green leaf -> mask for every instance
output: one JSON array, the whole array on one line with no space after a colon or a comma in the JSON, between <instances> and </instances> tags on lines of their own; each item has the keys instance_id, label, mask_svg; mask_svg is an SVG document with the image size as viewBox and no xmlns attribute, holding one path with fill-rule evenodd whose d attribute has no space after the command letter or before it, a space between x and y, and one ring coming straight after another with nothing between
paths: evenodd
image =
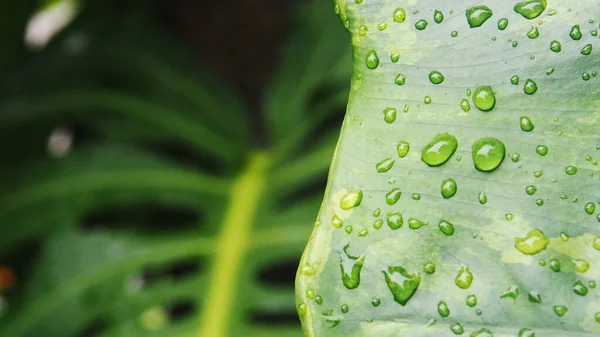
<instances>
[{"instance_id":1,"label":"green leaf","mask_svg":"<svg viewBox=\"0 0 600 337\"><path fill-rule=\"evenodd\" d=\"M327 191L312 235L297 276L297 302L306 336L597 336L600 332L600 297L596 285L600 277L600 95L597 73L600 69L598 26L600 11L595 1L501 1L478 3L471 1L433 1L337 0L335 6L350 33L353 48L354 72L347 114L332 165ZM349 196L364 195L348 208Z\"/></svg>"}]
</instances>

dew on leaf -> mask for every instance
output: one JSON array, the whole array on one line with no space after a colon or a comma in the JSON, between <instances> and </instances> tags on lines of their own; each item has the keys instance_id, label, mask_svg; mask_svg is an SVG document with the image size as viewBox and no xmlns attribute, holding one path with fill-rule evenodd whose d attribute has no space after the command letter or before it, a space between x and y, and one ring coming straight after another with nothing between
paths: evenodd
<instances>
[{"instance_id":1,"label":"dew on leaf","mask_svg":"<svg viewBox=\"0 0 600 337\"><path fill-rule=\"evenodd\" d=\"M550 45L550 50L556 53L557 53L561 52L562 48L562 47L561 43L555 40L553 40Z\"/></svg>"},{"instance_id":2,"label":"dew on leaf","mask_svg":"<svg viewBox=\"0 0 600 337\"><path fill-rule=\"evenodd\" d=\"M520 118L520 124L521 130L527 132L531 132L535 127L531 120L528 116L523 116L521 117Z\"/></svg>"},{"instance_id":3,"label":"dew on leaf","mask_svg":"<svg viewBox=\"0 0 600 337\"><path fill-rule=\"evenodd\" d=\"M501 300L502 299L511 298L515 301L520 294L520 290L519 287L515 285L511 285L504 293L500 295Z\"/></svg>"},{"instance_id":4,"label":"dew on leaf","mask_svg":"<svg viewBox=\"0 0 600 337\"><path fill-rule=\"evenodd\" d=\"M393 15L393 20L396 22L401 23L405 21L406 17L406 12L404 8L398 8L394 10Z\"/></svg>"},{"instance_id":5,"label":"dew on leaf","mask_svg":"<svg viewBox=\"0 0 600 337\"><path fill-rule=\"evenodd\" d=\"M586 296L588 293L588 288L584 285L582 281L579 280L574 283L573 288L574 293L580 296Z\"/></svg>"},{"instance_id":6,"label":"dew on leaf","mask_svg":"<svg viewBox=\"0 0 600 337\"><path fill-rule=\"evenodd\" d=\"M471 110L471 106L468 100L463 98L460 104L461 109L465 112L469 112Z\"/></svg>"},{"instance_id":7,"label":"dew on leaf","mask_svg":"<svg viewBox=\"0 0 600 337\"><path fill-rule=\"evenodd\" d=\"M473 275L470 269L467 267L463 265L460 269L456 277L455 278L455 284L461 289L469 289L473 281Z\"/></svg>"},{"instance_id":8,"label":"dew on leaf","mask_svg":"<svg viewBox=\"0 0 600 337\"><path fill-rule=\"evenodd\" d=\"M560 260L559 260L556 258L552 258L551 260L550 258L549 265L550 269L554 272L560 272L561 270L561 265Z\"/></svg>"},{"instance_id":9,"label":"dew on leaf","mask_svg":"<svg viewBox=\"0 0 600 337\"><path fill-rule=\"evenodd\" d=\"M413 193L411 197L413 200L417 201L421 200L421 195L418 193Z\"/></svg>"},{"instance_id":10,"label":"dew on leaf","mask_svg":"<svg viewBox=\"0 0 600 337\"><path fill-rule=\"evenodd\" d=\"M573 259L573 261L575 268L576 272L580 273L584 273L588 271L590 266L589 262L583 259Z\"/></svg>"},{"instance_id":11,"label":"dew on leaf","mask_svg":"<svg viewBox=\"0 0 600 337\"><path fill-rule=\"evenodd\" d=\"M589 288L593 289L596 288L596 282L592 280L587 284L589 284Z\"/></svg>"},{"instance_id":12,"label":"dew on leaf","mask_svg":"<svg viewBox=\"0 0 600 337\"><path fill-rule=\"evenodd\" d=\"M343 224L343 221L336 215L335 214L332 218L332 226L336 228L341 228Z\"/></svg>"},{"instance_id":13,"label":"dew on leaf","mask_svg":"<svg viewBox=\"0 0 600 337\"><path fill-rule=\"evenodd\" d=\"M379 306L381 304L381 300L378 298L373 298L371 301L372 306L375 307Z\"/></svg>"},{"instance_id":14,"label":"dew on leaf","mask_svg":"<svg viewBox=\"0 0 600 337\"><path fill-rule=\"evenodd\" d=\"M556 315L560 317L561 317L567 313L568 309L566 306L559 305L555 305L553 308Z\"/></svg>"},{"instance_id":15,"label":"dew on leaf","mask_svg":"<svg viewBox=\"0 0 600 337\"><path fill-rule=\"evenodd\" d=\"M481 138L473 143L472 148L472 158L476 169L483 172L487 172L495 170L501 164L505 157L505 147L503 142L495 138Z\"/></svg>"},{"instance_id":16,"label":"dew on leaf","mask_svg":"<svg viewBox=\"0 0 600 337\"><path fill-rule=\"evenodd\" d=\"M536 153L540 155L541 156L546 156L548 153L548 147L544 145L538 145L536 148Z\"/></svg>"},{"instance_id":17,"label":"dew on leaf","mask_svg":"<svg viewBox=\"0 0 600 337\"><path fill-rule=\"evenodd\" d=\"M378 30L382 31L386 29L388 24L386 23L388 22L382 22L378 24Z\"/></svg>"},{"instance_id":18,"label":"dew on leaf","mask_svg":"<svg viewBox=\"0 0 600 337\"><path fill-rule=\"evenodd\" d=\"M428 225L428 223L422 221L416 218L412 217L411 216L408 220L408 224L409 228L414 229L418 229L424 226Z\"/></svg>"},{"instance_id":19,"label":"dew on leaf","mask_svg":"<svg viewBox=\"0 0 600 337\"><path fill-rule=\"evenodd\" d=\"M450 314L450 310L446 302L444 301L440 301L437 306L437 310L440 316L444 317L448 317Z\"/></svg>"},{"instance_id":20,"label":"dew on leaf","mask_svg":"<svg viewBox=\"0 0 600 337\"><path fill-rule=\"evenodd\" d=\"M446 133L436 135L434 139L428 144L424 147L421 154L421 158L424 163L431 167L439 166L445 163L452 155L456 151L458 144L456 137L447 133Z\"/></svg>"},{"instance_id":21,"label":"dew on leaf","mask_svg":"<svg viewBox=\"0 0 600 337\"><path fill-rule=\"evenodd\" d=\"M431 275L432 274L436 271L436 267L435 263L431 262L427 262L423 267L423 271L426 273Z\"/></svg>"},{"instance_id":22,"label":"dew on leaf","mask_svg":"<svg viewBox=\"0 0 600 337\"><path fill-rule=\"evenodd\" d=\"M518 85L520 80L519 76L515 75L513 76L512 76L510 80L511 84L516 85Z\"/></svg>"},{"instance_id":23,"label":"dew on leaf","mask_svg":"<svg viewBox=\"0 0 600 337\"><path fill-rule=\"evenodd\" d=\"M441 187L441 194L444 199L448 199L452 197L456 194L457 190L457 184L455 180L451 178L450 178L443 180Z\"/></svg>"},{"instance_id":24,"label":"dew on leaf","mask_svg":"<svg viewBox=\"0 0 600 337\"><path fill-rule=\"evenodd\" d=\"M366 58L366 60L365 58L366 65L368 69L375 69L379 66L379 62L380 62L376 51L372 49L367 53Z\"/></svg>"},{"instance_id":25,"label":"dew on leaf","mask_svg":"<svg viewBox=\"0 0 600 337\"><path fill-rule=\"evenodd\" d=\"M518 46L518 41L513 41L512 43L512 47L515 48Z\"/></svg>"},{"instance_id":26,"label":"dew on leaf","mask_svg":"<svg viewBox=\"0 0 600 337\"><path fill-rule=\"evenodd\" d=\"M313 276L316 272L314 268L308 263L304 263L306 264L301 268L301 274L307 276Z\"/></svg>"},{"instance_id":27,"label":"dew on leaf","mask_svg":"<svg viewBox=\"0 0 600 337\"><path fill-rule=\"evenodd\" d=\"M397 151L398 157L403 158L409 153L410 148L410 144L406 141L400 141L397 146Z\"/></svg>"},{"instance_id":28,"label":"dew on leaf","mask_svg":"<svg viewBox=\"0 0 600 337\"><path fill-rule=\"evenodd\" d=\"M306 295L310 300L311 298L311 300L315 298L315 293L313 289L309 289L310 290L307 290Z\"/></svg>"},{"instance_id":29,"label":"dew on leaf","mask_svg":"<svg viewBox=\"0 0 600 337\"><path fill-rule=\"evenodd\" d=\"M542 302L541 294L539 292L535 291L530 291L528 295L528 298L529 302L535 303L537 304L541 304Z\"/></svg>"},{"instance_id":30,"label":"dew on leaf","mask_svg":"<svg viewBox=\"0 0 600 337\"><path fill-rule=\"evenodd\" d=\"M350 225L349 225L345 227L345 230L347 234L351 234L353 231L353 227Z\"/></svg>"},{"instance_id":31,"label":"dew on leaf","mask_svg":"<svg viewBox=\"0 0 600 337\"><path fill-rule=\"evenodd\" d=\"M464 329L460 323L456 323L450 326L450 330L456 335L461 335L464 333Z\"/></svg>"},{"instance_id":32,"label":"dew on leaf","mask_svg":"<svg viewBox=\"0 0 600 337\"><path fill-rule=\"evenodd\" d=\"M528 95L532 95L536 93L538 89L537 84L536 82L531 79L527 79L523 89L524 93Z\"/></svg>"},{"instance_id":33,"label":"dew on leaf","mask_svg":"<svg viewBox=\"0 0 600 337\"><path fill-rule=\"evenodd\" d=\"M390 54L390 58L391 62L396 63L398 62L400 55L400 53L398 52L393 52Z\"/></svg>"},{"instance_id":34,"label":"dew on leaf","mask_svg":"<svg viewBox=\"0 0 600 337\"><path fill-rule=\"evenodd\" d=\"M574 166L567 166L565 169L565 173L568 175L573 175L577 173L577 168Z\"/></svg>"},{"instance_id":35,"label":"dew on leaf","mask_svg":"<svg viewBox=\"0 0 600 337\"><path fill-rule=\"evenodd\" d=\"M476 28L482 26L493 14L492 10L488 7L483 5L481 6L477 6L467 9L466 14L467 22L471 28Z\"/></svg>"},{"instance_id":36,"label":"dew on leaf","mask_svg":"<svg viewBox=\"0 0 600 337\"><path fill-rule=\"evenodd\" d=\"M376 171L379 173L384 173L389 171L394 165L395 161L391 158L386 158L376 164Z\"/></svg>"},{"instance_id":37,"label":"dew on leaf","mask_svg":"<svg viewBox=\"0 0 600 337\"><path fill-rule=\"evenodd\" d=\"M365 36L368 32L368 27L365 25L361 25L358 30L358 31L361 36Z\"/></svg>"},{"instance_id":38,"label":"dew on leaf","mask_svg":"<svg viewBox=\"0 0 600 337\"><path fill-rule=\"evenodd\" d=\"M507 18L502 18L498 21L497 26L500 31L505 30L508 26L508 24L509 22Z\"/></svg>"},{"instance_id":39,"label":"dew on leaf","mask_svg":"<svg viewBox=\"0 0 600 337\"><path fill-rule=\"evenodd\" d=\"M536 200L536 205L539 206L543 206L544 202L543 199L539 198L537 199Z\"/></svg>"},{"instance_id":40,"label":"dew on leaf","mask_svg":"<svg viewBox=\"0 0 600 337\"><path fill-rule=\"evenodd\" d=\"M480 192L478 195L478 200L481 205L486 204L488 200L487 196L485 192Z\"/></svg>"},{"instance_id":41,"label":"dew on leaf","mask_svg":"<svg viewBox=\"0 0 600 337\"><path fill-rule=\"evenodd\" d=\"M597 323L600 323L600 312L596 312L594 318Z\"/></svg>"},{"instance_id":42,"label":"dew on leaf","mask_svg":"<svg viewBox=\"0 0 600 337\"><path fill-rule=\"evenodd\" d=\"M582 79L585 81L589 81L591 78L590 74L586 72L585 71L582 75Z\"/></svg>"},{"instance_id":43,"label":"dew on leaf","mask_svg":"<svg viewBox=\"0 0 600 337\"><path fill-rule=\"evenodd\" d=\"M368 229L364 229L362 230L358 233L359 238L360 237L364 237L367 236L369 232L368 233Z\"/></svg>"},{"instance_id":44,"label":"dew on leaf","mask_svg":"<svg viewBox=\"0 0 600 337\"><path fill-rule=\"evenodd\" d=\"M409 301L416 292L420 284L420 277L419 273L411 274L401 266L397 266L393 267L388 267L387 271L383 271L387 285L393 296L395 301L405 307Z\"/></svg>"},{"instance_id":45,"label":"dew on leaf","mask_svg":"<svg viewBox=\"0 0 600 337\"><path fill-rule=\"evenodd\" d=\"M579 25L576 25L572 27L569 33L569 36L574 40L580 40L582 37L583 36Z\"/></svg>"},{"instance_id":46,"label":"dew on leaf","mask_svg":"<svg viewBox=\"0 0 600 337\"><path fill-rule=\"evenodd\" d=\"M442 12L441 11L436 9L434 13L434 21L438 24L439 24L444 21L444 16Z\"/></svg>"},{"instance_id":47,"label":"dew on leaf","mask_svg":"<svg viewBox=\"0 0 600 337\"><path fill-rule=\"evenodd\" d=\"M511 213L506 213L505 215L505 219L508 221L512 221L514 219L514 215Z\"/></svg>"},{"instance_id":48,"label":"dew on leaf","mask_svg":"<svg viewBox=\"0 0 600 337\"><path fill-rule=\"evenodd\" d=\"M546 8L547 4L547 0L528 0L526 1L522 1L517 3L514 7L514 11L519 14L521 14L524 18L529 19L534 19L541 15L541 14Z\"/></svg>"},{"instance_id":49,"label":"dew on leaf","mask_svg":"<svg viewBox=\"0 0 600 337\"><path fill-rule=\"evenodd\" d=\"M458 31L452 31L451 33L451 37L456 38L458 35L459 34Z\"/></svg>"},{"instance_id":50,"label":"dew on leaf","mask_svg":"<svg viewBox=\"0 0 600 337\"><path fill-rule=\"evenodd\" d=\"M472 294L467 296L466 301L467 306L472 307L476 306L478 302L476 295Z\"/></svg>"},{"instance_id":51,"label":"dew on leaf","mask_svg":"<svg viewBox=\"0 0 600 337\"><path fill-rule=\"evenodd\" d=\"M373 212L373 216L376 217L380 216L381 212L381 210L382 209L378 208Z\"/></svg>"},{"instance_id":52,"label":"dew on leaf","mask_svg":"<svg viewBox=\"0 0 600 337\"><path fill-rule=\"evenodd\" d=\"M596 236L593 241L593 248L600 251L600 236Z\"/></svg>"},{"instance_id":53,"label":"dew on leaf","mask_svg":"<svg viewBox=\"0 0 600 337\"><path fill-rule=\"evenodd\" d=\"M535 38L539 37L540 34L538 29L537 26L533 25L531 29L528 31L527 36L531 39L535 39Z\"/></svg>"},{"instance_id":54,"label":"dew on leaf","mask_svg":"<svg viewBox=\"0 0 600 337\"><path fill-rule=\"evenodd\" d=\"M449 222L443 220L441 221L440 221L438 226L439 226L440 231L447 236L451 236L454 234L455 230L454 225ZM599 246L600 247L600 237L599 239Z\"/></svg>"},{"instance_id":55,"label":"dew on leaf","mask_svg":"<svg viewBox=\"0 0 600 337\"><path fill-rule=\"evenodd\" d=\"M341 309L340 309L342 313L347 313L349 310L349 308L347 304L342 304L341 307Z\"/></svg>"},{"instance_id":56,"label":"dew on leaf","mask_svg":"<svg viewBox=\"0 0 600 337\"><path fill-rule=\"evenodd\" d=\"M542 177L544 172L542 171L544 170L539 170L541 171L536 171L533 173L534 177L538 178Z\"/></svg>"},{"instance_id":57,"label":"dew on leaf","mask_svg":"<svg viewBox=\"0 0 600 337\"><path fill-rule=\"evenodd\" d=\"M533 255L537 254L546 249L550 241L544 234L543 232L538 229L535 229L528 232L526 236L522 238L515 237L515 248L524 254L529 255Z\"/></svg>"},{"instance_id":58,"label":"dew on leaf","mask_svg":"<svg viewBox=\"0 0 600 337\"><path fill-rule=\"evenodd\" d=\"M442 73L436 70L434 70L429 73L429 78L430 82L437 85L437 84L441 84L445 79Z\"/></svg>"},{"instance_id":59,"label":"dew on leaf","mask_svg":"<svg viewBox=\"0 0 600 337\"><path fill-rule=\"evenodd\" d=\"M537 191L537 189L535 185L528 185L525 190L528 195L534 195Z\"/></svg>"},{"instance_id":60,"label":"dew on leaf","mask_svg":"<svg viewBox=\"0 0 600 337\"><path fill-rule=\"evenodd\" d=\"M399 188L395 188L391 190L386 194L386 203L390 206L391 206L397 203L400 198L402 194L401 190Z\"/></svg>"},{"instance_id":61,"label":"dew on leaf","mask_svg":"<svg viewBox=\"0 0 600 337\"><path fill-rule=\"evenodd\" d=\"M426 20L422 19L415 23L415 28L422 31L423 30L427 28L428 22Z\"/></svg>"},{"instance_id":62,"label":"dew on leaf","mask_svg":"<svg viewBox=\"0 0 600 337\"><path fill-rule=\"evenodd\" d=\"M363 193L362 190L351 190L353 191L349 191L346 195L341 198L340 203L340 207L344 210L348 210L353 208L359 206L361 202L363 197Z\"/></svg>"},{"instance_id":63,"label":"dew on leaf","mask_svg":"<svg viewBox=\"0 0 600 337\"><path fill-rule=\"evenodd\" d=\"M590 55L592 51L592 44L588 44L582 49L581 49L580 53L583 55Z\"/></svg>"},{"instance_id":64,"label":"dew on leaf","mask_svg":"<svg viewBox=\"0 0 600 337\"><path fill-rule=\"evenodd\" d=\"M304 303L300 303L297 307L298 314L301 316L305 316L307 313L308 309L306 304Z\"/></svg>"},{"instance_id":65,"label":"dew on leaf","mask_svg":"<svg viewBox=\"0 0 600 337\"><path fill-rule=\"evenodd\" d=\"M424 99L424 103L427 104L431 104L432 102L432 100L430 96L425 96Z\"/></svg>"},{"instance_id":66,"label":"dew on leaf","mask_svg":"<svg viewBox=\"0 0 600 337\"><path fill-rule=\"evenodd\" d=\"M400 213L394 212L396 213L388 213L387 216L387 224L392 230L396 230L402 227L404 222L403 223L403 218L401 213Z\"/></svg>"},{"instance_id":67,"label":"dew on leaf","mask_svg":"<svg viewBox=\"0 0 600 337\"><path fill-rule=\"evenodd\" d=\"M569 239L570 238L568 234L564 232L561 232L559 235L562 241L567 242Z\"/></svg>"},{"instance_id":68,"label":"dew on leaf","mask_svg":"<svg viewBox=\"0 0 600 337\"><path fill-rule=\"evenodd\" d=\"M343 252L340 256L340 263L342 282L344 286L348 289L353 289L357 288L360 284L360 274L364 263L365 257L355 256L350 255L347 251L349 247L349 244L343 248Z\"/></svg>"},{"instance_id":69,"label":"dew on leaf","mask_svg":"<svg viewBox=\"0 0 600 337\"><path fill-rule=\"evenodd\" d=\"M404 75L399 73L396 77L395 79L395 83L400 86L404 85L406 82L406 77Z\"/></svg>"},{"instance_id":70,"label":"dew on leaf","mask_svg":"<svg viewBox=\"0 0 600 337\"><path fill-rule=\"evenodd\" d=\"M473 101L476 107L482 111L489 111L493 109L496 103L494 92L490 86L481 86L475 90L473 97Z\"/></svg>"}]
</instances>

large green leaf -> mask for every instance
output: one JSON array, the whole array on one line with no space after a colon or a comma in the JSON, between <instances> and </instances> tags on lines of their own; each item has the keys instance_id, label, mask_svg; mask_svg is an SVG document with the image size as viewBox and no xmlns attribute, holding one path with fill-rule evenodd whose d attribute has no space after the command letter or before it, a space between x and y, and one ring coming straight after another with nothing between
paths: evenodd
<instances>
[{"instance_id":1,"label":"large green leaf","mask_svg":"<svg viewBox=\"0 0 600 337\"><path fill-rule=\"evenodd\" d=\"M598 27L600 8L595 0L468 1L338 0L334 7L351 34L354 59L354 74L348 109L332 167L326 196L297 277L297 301L306 336L535 336L597 336L600 332L600 294L595 284L600 280L600 91L597 73L600 69Z\"/></svg>"}]
</instances>

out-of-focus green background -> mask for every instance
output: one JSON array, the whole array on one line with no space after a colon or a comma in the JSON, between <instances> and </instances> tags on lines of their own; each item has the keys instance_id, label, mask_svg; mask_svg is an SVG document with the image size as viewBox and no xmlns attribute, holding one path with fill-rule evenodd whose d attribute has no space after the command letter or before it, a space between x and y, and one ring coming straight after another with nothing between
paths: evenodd
<instances>
[{"instance_id":1,"label":"out-of-focus green background","mask_svg":"<svg viewBox=\"0 0 600 337\"><path fill-rule=\"evenodd\" d=\"M344 114L351 71L348 38L329 1L321 0L129 0L67 0L57 1L21 0L0 2L0 316L0 337L177 336L302 336L295 308L293 285L298 262L309 236L324 192L327 172Z\"/></svg>"}]
</instances>

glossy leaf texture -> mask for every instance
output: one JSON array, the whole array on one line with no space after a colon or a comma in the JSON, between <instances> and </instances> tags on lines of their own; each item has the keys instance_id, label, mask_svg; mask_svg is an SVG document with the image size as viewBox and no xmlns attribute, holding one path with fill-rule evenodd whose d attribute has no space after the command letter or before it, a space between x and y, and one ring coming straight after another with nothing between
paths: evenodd
<instances>
[{"instance_id":1,"label":"glossy leaf texture","mask_svg":"<svg viewBox=\"0 0 600 337\"><path fill-rule=\"evenodd\" d=\"M306 336L585 336L600 335L600 294L596 285L600 280L600 94L600 39L598 35L600 11L596 1L513 0L509 1L435 1L337 0L333 6L352 37L354 68L349 105L331 170L326 195L297 276L297 302Z\"/></svg>"},{"instance_id":2,"label":"glossy leaf texture","mask_svg":"<svg viewBox=\"0 0 600 337\"><path fill-rule=\"evenodd\" d=\"M339 130L327 126L343 116L352 62L343 28L327 12L328 4L315 0L298 4L291 32L283 45L280 69L273 73L273 86L265 95L264 104L273 107L263 115L268 122L266 140L259 146L249 121L248 107L226 86L218 83L206 70L198 68L172 39L157 28L144 1L132 1L114 6L114 2L86 1L75 21L42 51L30 55L0 78L0 151L4 159L0 183L0 267L15 271L14 286L0 289L0 337L127 336L301 336L293 296L293 275L322 197L318 183L324 183ZM277 137L287 119L298 122Z\"/></svg>"}]
</instances>

